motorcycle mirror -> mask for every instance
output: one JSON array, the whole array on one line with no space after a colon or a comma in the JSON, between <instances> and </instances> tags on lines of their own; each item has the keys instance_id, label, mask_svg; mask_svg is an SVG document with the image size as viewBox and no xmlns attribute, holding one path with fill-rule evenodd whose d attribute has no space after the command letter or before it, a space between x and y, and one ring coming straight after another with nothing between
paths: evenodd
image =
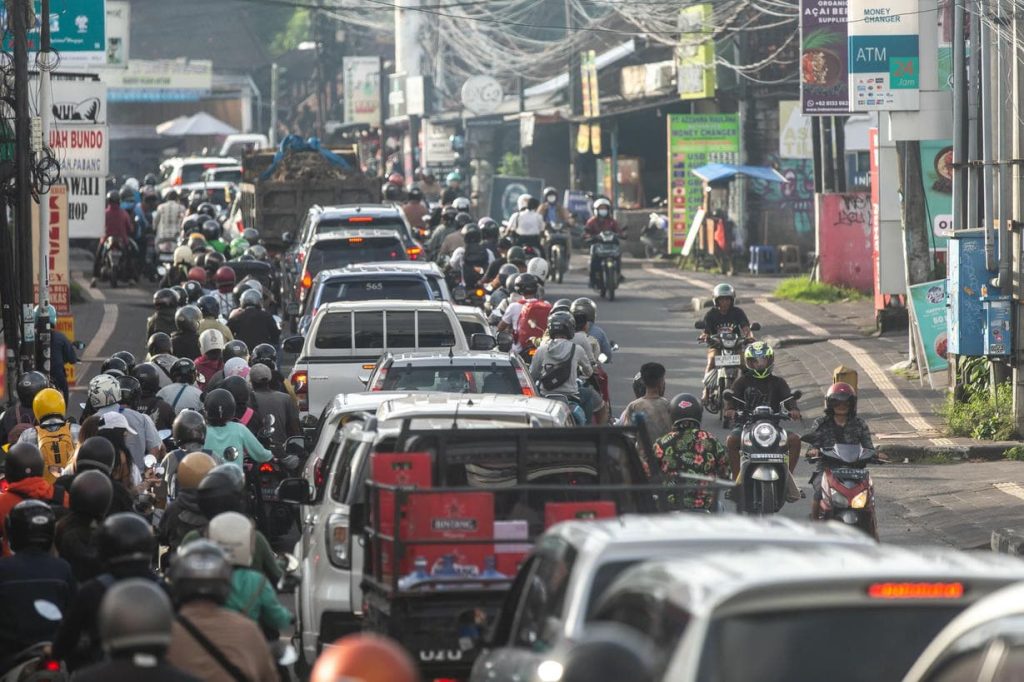
<instances>
[{"instance_id":1,"label":"motorcycle mirror","mask_svg":"<svg viewBox=\"0 0 1024 682\"><path fill-rule=\"evenodd\" d=\"M159 466L154 469L154 473L159 477L162 477L165 473L165 468L161 466Z\"/></svg>"},{"instance_id":2,"label":"motorcycle mirror","mask_svg":"<svg viewBox=\"0 0 1024 682\"><path fill-rule=\"evenodd\" d=\"M160 265L157 269L157 273L160 277L164 277L168 274L168 270L166 266L164 265Z\"/></svg>"},{"instance_id":3,"label":"motorcycle mirror","mask_svg":"<svg viewBox=\"0 0 1024 682\"><path fill-rule=\"evenodd\" d=\"M224 450L223 456L225 461L229 462L233 462L237 460L239 454L237 449L233 447L229 447Z\"/></svg>"},{"instance_id":4,"label":"motorcycle mirror","mask_svg":"<svg viewBox=\"0 0 1024 682\"><path fill-rule=\"evenodd\" d=\"M698 320L694 322L694 328L700 330L704 330L706 326L704 320Z\"/></svg>"},{"instance_id":5,"label":"motorcycle mirror","mask_svg":"<svg viewBox=\"0 0 1024 682\"><path fill-rule=\"evenodd\" d=\"M509 332L501 332L497 334L497 347L500 352L511 352L514 344L514 338Z\"/></svg>"},{"instance_id":6,"label":"motorcycle mirror","mask_svg":"<svg viewBox=\"0 0 1024 682\"><path fill-rule=\"evenodd\" d=\"M266 416L265 420L265 424L267 428L275 427L276 423L276 417L271 414Z\"/></svg>"},{"instance_id":7,"label":"motorcycle mirror","mask_svg":"<svg viewBox=\"0 0 1024 682\"><path fill-rule=\"evenodd\" d=\"M792 392L791 396L791 400L795 401L799 400L802 396L803 394L801 390L797 390Z\"/></svg>"},{"instance_id":8,"label":"motorcycle mirror","mask_svg":"<svg viewBox=\"0 0 1024 682\"><path fill-rule=\"evenodd\" d=\"M285 552L278 555L279 562L283 570L288 573L293 573L299 569L299 561L293 554Z\"/></svg>"},{"instance_id":9,"label":"motorcycle mirror","mask_svg":"<svg viewBox=\"0 0 1024 682\"><path fill-rule=\"evenodd\" d=\"M72 343L72 345L77 351L81 352L85 350L86 346L83 341L76 341Z\"/></svg>"},{"instance_id":10,"label":"motorcycle mirror","mask_svg":"<svg viewBox=\"0 0 1024 682\"><path fill-rule=\"evenodd\" d=\"M734 393L731 389L727 389L723 391L723 399L728 400L733 400L734 398Z\"/></svg>"},{"instance_id":11,"label":"motorcycle mirror","mask_svg":"<svg viewBox=\"0 0 1024 682\"><path fill-rule=\"evenodd\" d=\"M620 350L620 346L615 342L613 341L611 344L611 349L613 352L617 352Z\"/></svg>"},{"instance_id":12,"label":"motorcycle mirror","mask_svg":"<svg viewBox=\"0 0 1024 682\"><path fill-rule=\"evenodd\" d=\"M750 325L750 330L753 331L760 331L761 327L760 323L756 322L755 322Z\"/></svg>"},{"instance_id":13,"label":"motorcycle mirror","mask_svg":"<svg viewBox=\"0 0 1024 682\"><path fill-rule=\"evenodd\" d=\"M151 454L147 454L144 458L144 465L146 469L151 469L155 467L158 462L155 456Z\"/></svg>"},{"instance_id":14,"label":"motorcycle mirror","mask_svg":"<svg viewBox=\"0 0 1024 682\"><path fill-rule=\"evenodd\" d=\"M608 356L603 353L600 353L598 357L599 362L603 364L608 362Z\"/></svg>"},{"instance_id":15,"label":"motorcycle mirror","mask_svg":"<svg viewBox=\"0 0 1024 682\"><path fill-rule=\"evenodd\" d=\"M163 441L169 439L173 432L169 429L158 430L158 438Z\"/></svg>"},{"instance_id":16,"label":"motorcycle mirror","mask_svg":"<svg viewBox=\"0 0 1024 682\"><path fill-rule=\"evenodd\" d=\"M278 329L278 330L282 329L282 325L283 323L282 318L278 315L273 315L273 318Z\"/></svg>"},{"instance_id":17,"label":"motorcycle mirror","mask_svg":"<svg viewBox=\"0 0 1024 682\"><path fill-rule=\"evenodd\" d=\"M287 668L293 665L298 659L298 655L296 649L291 643L287 643L282 648L279 656L277 660L278 664L283 668Z\"/></svg>"}]
</instances>

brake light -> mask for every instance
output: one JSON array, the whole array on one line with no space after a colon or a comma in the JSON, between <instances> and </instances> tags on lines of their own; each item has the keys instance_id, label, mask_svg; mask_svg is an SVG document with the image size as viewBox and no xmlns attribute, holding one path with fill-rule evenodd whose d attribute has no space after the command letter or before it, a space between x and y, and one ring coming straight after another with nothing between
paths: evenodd
<instances>
[{"instance_id":1,"label":"brake light","mask_svg":"<svg viewBox=\"0 0 1024 682\"><path fill-rule=\"evenodd\" d=\"M41 662L41 667L44 671L49 672L60 672L61 668L61 665L59 661L51 659L46 659Z\"/></svg>"},{"instance_id":2,"label":"brake light","mask_svg":"<svg viewBox=\"0 0 1024 682\"><path fill-rule=\"evenodd\" d=\"M303 274L303 276L301 281L301 285L303 289L307 289L311 288L313 278L308 271Z\"/></svg>"},{"instance_id":3,"label":"brake light","mask_svg":"<svg viewBox=\"0 0 1024 682\"><path fill-rule=\"evenodd\" d=\"M349 244L356 244L364 242L364 238L360 237L353 237L348 239Z\"/></svg>"},{"instance_id":4,"label":"brake light","mask_svg":"<svg viewBox=\"0 0 1024 682\"><path fill-rule=\"evenodd\" d=\"M906 599L958 599L964 596L965 588L963 583L959 582L886 582L870 584L867 591L869 597L879 599L901 600Z\"/></svg>"},{"instance_id":5,"label":"brake light","mask_svg":"<svg viewBox=\"0 0 1024 682\"><path fill-rule=\"evenodd\" d=\"M410 259L411 260L417 260L422 253L422 248L417 246L415 246L406 248L406 252Z\"/></svg>"},{"instance_id":6,"label":"brake light","mask_svg":"<svg viewBox=\"0 0 1024 682\"><path fill-rule=\"evenodd\" d=\"M297 262L301 265L304 261L305 257L305 251L301 251L296 254L296 258Z\"/></svg>"},{"instance_id":7,"label":"brake light","mask_svg":"<svg viewBox=\"0 0 1024 682\"><path fill-rule=\"evenodd\" d=\"M348 218L348 223L370 223L374 221L374 218L370 216L357 216Z\"/></svg>"},{"instance_id":8,"label":"brake light","mask_svg":"<svg viewBox=\"0 0 1024 682\"><path fill-rule=\"evenodd\" d=\"M304 370L295 370L290 376L289 381L298 399L298 406L301 411L308 411L309 405L309 401L308 390L309 386L308 379L308 372Z\"/></svg>"},{"instance_id":9,"label":"brake light","mask_svg":"<svg viewBox=\"0 0 1024 682\"><path fill-rule=\"evenodd\" d=\"M325 485L326 481L325 461L322 458L317 460L316 464L314 466L314 483L316 488L319 489Z\"/></svg>"},{"instance_id":10,"label":"brake light","mask_svg":"<svg viewBox=\"0 0 1024 682\"><path fill-rule=\"evenodd\" d=\"M330 515L326 528L328 552L329 559L333 565L345 569L350 568L350 552L349 540L350 536L348 515L335 514Z\"/></svg>"},{"instance_id":11,"label":"brake light","mask_svg":"<svg viewBox=\"0 0 1024 682\"><path fill-rule=\"evenodd\" d=\"M535 395L533 383L530 378L524 370L520 368L516 368L516 375L520 385L522 394L528 397L532 397Z\"/></svg>"},{"instance_id":12,"label":"brake light","mask_svg":"<svg viewBox=\"0 0 1024 682\"><path fill-rule=\"evenodd\" d=\"M372 391L381 391L383 387L383 384L387 374L388 370L382 368L378 373L376 378L369 390Z\"/></svg>"},{"instance_id":13,"label":"brake light","mask_svg":"<svg viewBox=\"0 0 1024 682\"><path fill-rule=\"evenodd\" d=\"M172 184L176 186L179 186L183 184L183 179L181 176L177 177L173 180Z\"/></svg>"},{"instance_id":14,"label":"brake light","mask_svg":"<svg viewBox=\"0 0 1024 682\"><path fill-rule=\"evenodd\" d=\"M259 470L260 473L273 473L275 470L273 464L269 462L260 463Z\"/></svg>"}]
</instances>

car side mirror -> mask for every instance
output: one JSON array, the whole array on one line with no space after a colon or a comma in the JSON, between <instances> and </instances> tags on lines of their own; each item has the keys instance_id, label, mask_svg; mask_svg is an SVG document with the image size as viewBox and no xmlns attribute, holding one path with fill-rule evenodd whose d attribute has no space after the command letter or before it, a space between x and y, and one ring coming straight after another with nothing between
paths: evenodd
<instances>
[{"instance_id":1,"label":"car side mirror","mask_svg":"<svg viewBox=\"0 0 1024 682\"><path fill-rule=\"evenodd\" d=\"M305 338L301 336L293 336L284 340L283 345L284 350L289 353L296 354L300 353L304 344Z\"/></svg>"},{"instance_id":2,"label":"car side mirror","mask_svg":"<svg viewBox=\"0 0 1024 682\"><path fill-rule=\"evenodd\" d=\"M294 455L300 458L304 458L307 454L305 438L302 436L294 436L286 439L284 451L286 455Z\"/></svg>"},{"instance_id":3,"label":"car side mirror","mask_svg":"<svg viewBox=\"0 0 1024 682\"><path fill-rule=\"evenodd\" d=\"M704 330L706 325L705 324L704 320L698 320L694 322L694 328L700 330Z\"/></svg>"},{"instance_id":4,"label":"car side mirror","mask_svg":"<svg viewBox=\"0 0 1024 682\"><path fill-rule=\"evenodd\" d=\"M803 395L802 391L801 390L797 390L792 392L791 396L794 401L796 401L800 400Z\"/></svg>"},{"instance_id":5,"label":"car side mirror","mask_svg":"<svg viewBox=\"0 0 1024 682\"><path fill-rule=\"evenodd\" d=\"M501 332L497 334L496 341L497 349L502 352L511 352L514 344L514 337L508 332Z\"/></svg>"},{"instance_id":6,"label":"car side mirror","mask_svg":"<svg viewBox=\"0 0 1024 682\"><path fill-rule=\"evenodd\" d=\"M497 345L497 340L491 335L483 333L473 333L470 338L470 350L477 351L489 351L494 349Z\"/></svg>"},{"instance_id":7,"label":"car side mirror","mask_svg":"<svg viewBox=\"0 0 1024 682\"><path fill-rule=\"evenodd\" d=\"M750 325L750 330L753 331L760 331L761 327L760 323L755 322Z\"/></svg>"},{"instance_id":8,"label":"car side mirror","mask_svg":"<svg viewBox=\"0 0 1024 682\"><path fill-rule=\"evenodd\" d=\"M278 499L284 502L292 504L309 504L312 500L314 496L312 486L303 478L286 478L278 485L277 492Z\"/></svg>"},{"instance_id":9,"label":"car side mirror","mask_svg":"<svg viewBox=\"0 0 1024 682\"><path fill-rule=\"evenodd\" d=\"M367 386L370 378L370 375L362 374L357 377L360 382L365 386Z\"/></svg>"}]
</instances>

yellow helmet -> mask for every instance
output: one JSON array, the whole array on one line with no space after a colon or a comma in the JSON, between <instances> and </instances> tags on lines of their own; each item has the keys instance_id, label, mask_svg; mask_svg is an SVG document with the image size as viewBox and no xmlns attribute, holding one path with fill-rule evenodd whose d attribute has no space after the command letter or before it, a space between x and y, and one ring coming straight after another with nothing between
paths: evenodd
<instances>
[{"instance_id":1,"label":"yellow helmet","mask_svg":"<svg viewBox=\"0 0 1024 682\"><path fill-rule=\"evenodd\" d=\"M187 454L177 466L177 486L179 490L196 489L206 473L216 465L216 461L209 455L200 451Z\"/></svg>"},{"instance_id":2,"label":"yellow helmet","mask_svg":"<svg viewBox=\"0 0 1024 682\"><path fill-rule=\"evenodd\" d=\"M32 407L36 420L41 422L44 418L49 416L58 415L63 418L65 416L66 404L62 393L56 389L50 388L45 388L38 392L33 400Z\"/></svg>"}]
</instances>

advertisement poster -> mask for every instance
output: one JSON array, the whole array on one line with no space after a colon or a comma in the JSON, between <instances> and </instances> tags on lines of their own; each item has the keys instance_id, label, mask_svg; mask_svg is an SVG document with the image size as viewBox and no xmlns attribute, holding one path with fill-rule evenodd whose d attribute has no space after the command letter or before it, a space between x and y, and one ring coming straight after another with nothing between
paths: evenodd
<instances>
[{"instance_id":1,"label":"advertisement poster","mask_svg":"<svg viewBox=\"0 0 1024 682\"><path fill-rule=\"evenodd\" d=\"M109 143L107 121L107 85L99 81L61 81L53 81L52 125L49 134L48 145L61 165L61 176L66 177L94 177L107 175L109 171Z\"/></svg>"},{"instance_id":2,"label":"advertisement poster","mask_svg":"<svg viewBox=\"0 0 1024 682\"><path fill-rule=\"evenodd\" d=\"M126 68L129 56L131 4L124 0L106 0L106 67Z\"/></svg>"},{"instance_id":3,"label":"advertisement poster","mask_svg":"<svg viewBox=\"0 0 1024 682\"><path fill-rule=\"evenodd\" d=\"M812 134L811 119L801 113L799 102L795 101L779 101L780 146L779 153L780 158L793 159L813 159Z\"/></svg>"},{"instance_id":4,"label":"advertisement poster","mask_svg":"<svg viewBox=\"0 0 1024 682\"><path fill-rule=\"evenodd\" d=\"M932 247L937 250L946 250L953 227L952 202L953 149L951 141L946 140L924 141L920 142L922 174L924 183L927 215L931 228Z\"/></svg>"},{"instance_id":5,"label":"advertisement poster","mask_svg":"<svg viewBox=\"0 0 1024 682\"><path fill-rule=\"evenodd\" d=\"M48 206L45 232L39 229L39 210L32 210L32 234L33 238L32 253L37 255L40 250L39 241L41 232L45 234L48 241L49 259L49 290L50 302L59 314L70 314L70 276L68 262L69 243L68 238L68 223L67 212L68 208L67 189L61 185L53 185L48 195ZM33 281L37 283L39 275L39 258L33 258ZM38 284L35 284L35 300L38 305Z\"/></svg>"},{"instance_id":6,"label":"advertisement poster","mask_svg":"<svg viewBox=\"0 0 1024 682\"><path fill-rule=\"evenodd\" d=\"M912 313L919 332L927 369L930 374L947 368L947 336L946 280L942 279L915 285L909 286Z\"/></svg>"},{"instance_id":7,"label":"advertisement poster","mask_svg":"<svg viewBox=\"0 0 1024 682\"><path fill-rule=\"evenodd\" d=\"M919 0L849 0L848 43L850 110L855 112L874 111L916 111L919 107L920 80L919 65Z\"/></svg>"},{"instance_id":8,"label":"advertisement poster","mask_svg":"<svg viewBox=\"0 0 1024 682\"><path fill-rule=\"evenodd\" d=\"M517 203L520 195L527 194L536 197L542 197L543 179L539 178L500 176L494 176L492 182L491 205L489 215L493 216L499 222L509 217L517 211Z\"/></svg>"},{"instance_id":9,"label":"advertisement poster","mask_svg":"<svg viewBox=\"0 0 1024 682\"><path fill-rule=\"evenodd\" d=\"M687 233L696 212L703 204L703 183L691 170L709 163L739 163L739 135L740 123L738 114L677 114L667 116L669 147L669 189L670 253L679 253L685 244Z\"/></svg>"},{"instance_id":10,"label":"advertisement poster","mask_svg":"<svg viewBox=\"0 0 1024 682\"><path fill-rule=\"evenodd\" d=\"M145 60L129 59L125 67L120 69L105 69L100 72L101 78L108 86L108 102L160 102L197 101L212 89L213 63L209 60Z\"/></svg>"},{"instance_id":11,"label":"advertisement poster","mask_svg":"<svg viewBox=\"0 0 1024 682\"><path fill-rule=\"evenodd\" d=\"M800 0L801 18L800 28L801 50L801 109L804 114L812 115L849 114L848 68L847 47L847 0Z\"/></svg>"},{"instance_id":12,"label":"advertisement poster","mask_svg":"<svg viewBox=\"0 0 1024 682\"><path fill-rule=\"evenodd\" d=\"M51 42L52 50L59 53L62 66L98 66L107 64L105 27L106 9L104 0L49 0ZM34 62L39 43L39 22L41 15L41 0L33 0L35 26L28 33L29 59ZM0 12L0 20L5 28L9 25L6 8L9 3L4 3ZM13 48L9 30L3 38L3 49L9 53Z\"/></svg>"},{"instance_id":13,"label":"advertisement poster","mask_svg":"<svg viewBox=\"0 0 1024 682\"><path fill-rule=\"evenodd\" d=\"M714 97L716 85L715 68L715 45L713 39L713 7L709 2L680 9L679 26L681 37L676 50L677 91L681 99L704 99Z\"/></svg>"},{"instance_id":14,"label":"advertisement poster","mask_svg":"<svg viewBox=\"0 0 1024 682\"><path fill-rule=\"evenodd\" d=\"M381 66L379 57L343 57L345 123L365 123L378 128L381 124Z\"/></svg>"}]
</instances>

